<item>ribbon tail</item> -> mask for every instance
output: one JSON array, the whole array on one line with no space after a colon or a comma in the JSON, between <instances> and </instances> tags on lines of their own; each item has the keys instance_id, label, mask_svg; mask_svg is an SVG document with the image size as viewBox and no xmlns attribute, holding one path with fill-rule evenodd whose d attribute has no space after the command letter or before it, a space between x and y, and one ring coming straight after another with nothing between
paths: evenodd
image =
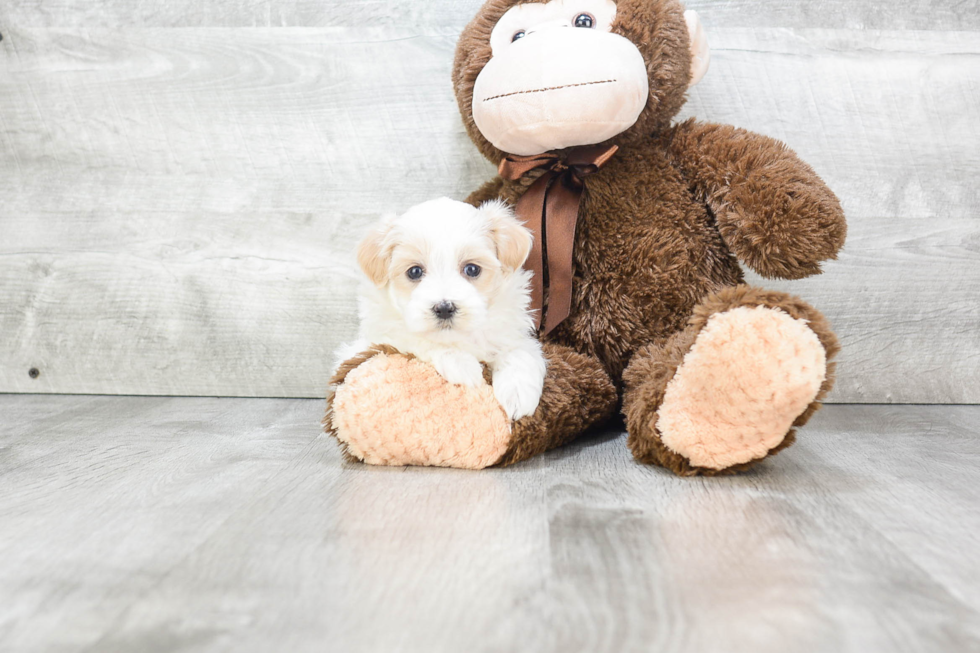
<instances>
[{"instance_id":1,"label":"ribbon tail","mask_svg":"<svg viewBox=\"0 0 980 653\"><path fill-rule=\"evenodd\" d=\"M532 307L536 312L534 320L536 330L541 331L542 319L545 325L542 335L549 333L570 315L573 275L572 271L575 235L584 179L604 167L619 148L615 146L596 146L575 148L568 155L565 164L555 152L528 156L507 155L500 163L497 171L504 179L515 181L534 169L543 168L547 170L525 193L517 202L516 213L534 235L531 252L524 267L532 273L531 288ZM548 271L548 310L544 316L545 286L545 264Z\"/></svg>"},{"instance_id":2,"label":"ribbon tail","mask_svg":"<svg viewBox=\"0 0 980 653\"><path fill-rule=\"evenodd\" d=\"M544 307L544 232L543 225L545 206L545 201L550 183L555 175L545 174L535 182L518 201L514 211L533 235L532 248L524 267L532 273L531 284L531 307L535 310L534 319L534 325L536 330L540 329Z\"/></svg>"},{"instance_id":3,"label":"ribbon tail","mask_svg":"<svg viewBox=\"0 0 980 653\"><path fill-rule=\"evenodd\" d=\"M547 196L547 203L545 213L547 224L546 237L548 276L548 308L542 335L548 334L570 315L572 296L573 274L573 256L578 213L582 192L581 186L571 188L565 179L557 179L556 185Z\"/></svg>"}]
</instances>

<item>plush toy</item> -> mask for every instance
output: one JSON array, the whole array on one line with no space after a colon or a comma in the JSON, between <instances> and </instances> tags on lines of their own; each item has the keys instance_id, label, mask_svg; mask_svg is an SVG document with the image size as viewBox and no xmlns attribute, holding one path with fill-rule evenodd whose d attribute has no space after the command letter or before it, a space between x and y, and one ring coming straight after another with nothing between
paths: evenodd
<instances>
[{"instance_id":1,"label":"plush toy","mask_svg":"<svg viewBox=\"0 0 980 653\"><path fill-rule=\"evenodd\" d=\"M822 314L794 296L744 285L740 262L769 278L797 279L820 273L820 262L835 258L847 231L839 202L810 167L779 141L733 127L689 121L672 124L690 86L706 72L708 53L698 18L674 0L553 0L547 3L489 0L460 36L452 78L465 128L481 153L498 166L501 174L467 198L473 204L497 197L508 201L535 234L535 247L528 262L548 367L543 396L535 414L510 424L488 387L471 389L448 385L428 366L388 348L374 348L343 364L333 380L325 424L352 459L382 465L434 465L474 468L515 463L572 440L622 410L628 432L628 446L638 462L662 466L680 475L729 473L744 469L790 445L832 386L837 341Z\"/></svg>"}]
</instances>

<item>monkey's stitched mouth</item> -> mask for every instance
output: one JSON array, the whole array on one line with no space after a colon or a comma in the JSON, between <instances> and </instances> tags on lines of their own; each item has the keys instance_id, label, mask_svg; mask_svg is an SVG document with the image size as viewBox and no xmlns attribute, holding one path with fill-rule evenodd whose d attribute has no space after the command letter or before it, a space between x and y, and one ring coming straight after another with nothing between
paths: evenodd
<instances>
[{"instance_id":1,"label":"monkey's stitched mouth","mask_svg":"<svg viewBox=\"0 0 980 653\"><path fill-rule=\"evenodd\" d=\"M614 79L577 83L537 89L529 90L517 91L498 95L483 99L483 102L488 102L494 100L522 94L531 94L545 92L567 88L595 85L614 83L619 80Z\"/></svg>"}]
</instances>

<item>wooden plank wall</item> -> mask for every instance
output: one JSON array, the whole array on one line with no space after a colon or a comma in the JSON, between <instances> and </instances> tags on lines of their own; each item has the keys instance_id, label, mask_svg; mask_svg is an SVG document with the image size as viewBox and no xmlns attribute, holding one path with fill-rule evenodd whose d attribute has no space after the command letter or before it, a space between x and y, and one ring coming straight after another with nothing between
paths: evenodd
<instances>
[{"instance_id":1,"label":"wooden plank wall","mask_svg":"<svg viewBox=\"0 0 980 653\"><path fill-rule=\"evenodd\" d=\"M331 350L354 332L352 246L375 215L439 195L461 197L493 173L463 134L448 79L456 35L480 4L479 0L288 0L244 3L240 0L3 0L0 11L0 392L272 396L320 396L325 388ZM980 11L977 1L921 0L907 4L862 0L701 0L688 4L702 13L713 48L712 70L692 94L683 115L730 123L784 139L821 173L842 198L852 227L844 254L817 279L768 285L796 291L828 313L845 344L838 388L830 400L841 402L969 403L980 401Z\"/></svg>"}]
</instances>

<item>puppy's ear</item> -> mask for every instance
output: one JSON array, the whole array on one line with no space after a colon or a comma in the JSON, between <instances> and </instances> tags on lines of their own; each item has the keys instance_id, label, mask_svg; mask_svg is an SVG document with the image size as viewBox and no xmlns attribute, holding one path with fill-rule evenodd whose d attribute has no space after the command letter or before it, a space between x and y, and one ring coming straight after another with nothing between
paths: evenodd
<instances>
[{"instance_id":1,"label":"puppy's ear","mask_svg":"<svg viewBox=\"0 0 980 653\"><path fill-rule=\"evenodd\" d=\"M381 286L387 282L391 251L391 247L387 240L394 216L385 216L378 225L371 229L357 247L357 261L361 269L370 280L376 285Z\"/></svg>"},{"instance_id":2,"label":"puppy's ear","mask_svg":"<svg viewBox=\"0 0 980 653\"><path fill-rule=\"evenodd\" d=\"M479 211L485 215L490 225L491 237L495 244L498 258L503 266L509 273L518 269L523 265L530 253L532 245L532 234L515 216L511 208L504 202L500 200L492 200L480 206Z\"/></svg>"}]
</instances>

